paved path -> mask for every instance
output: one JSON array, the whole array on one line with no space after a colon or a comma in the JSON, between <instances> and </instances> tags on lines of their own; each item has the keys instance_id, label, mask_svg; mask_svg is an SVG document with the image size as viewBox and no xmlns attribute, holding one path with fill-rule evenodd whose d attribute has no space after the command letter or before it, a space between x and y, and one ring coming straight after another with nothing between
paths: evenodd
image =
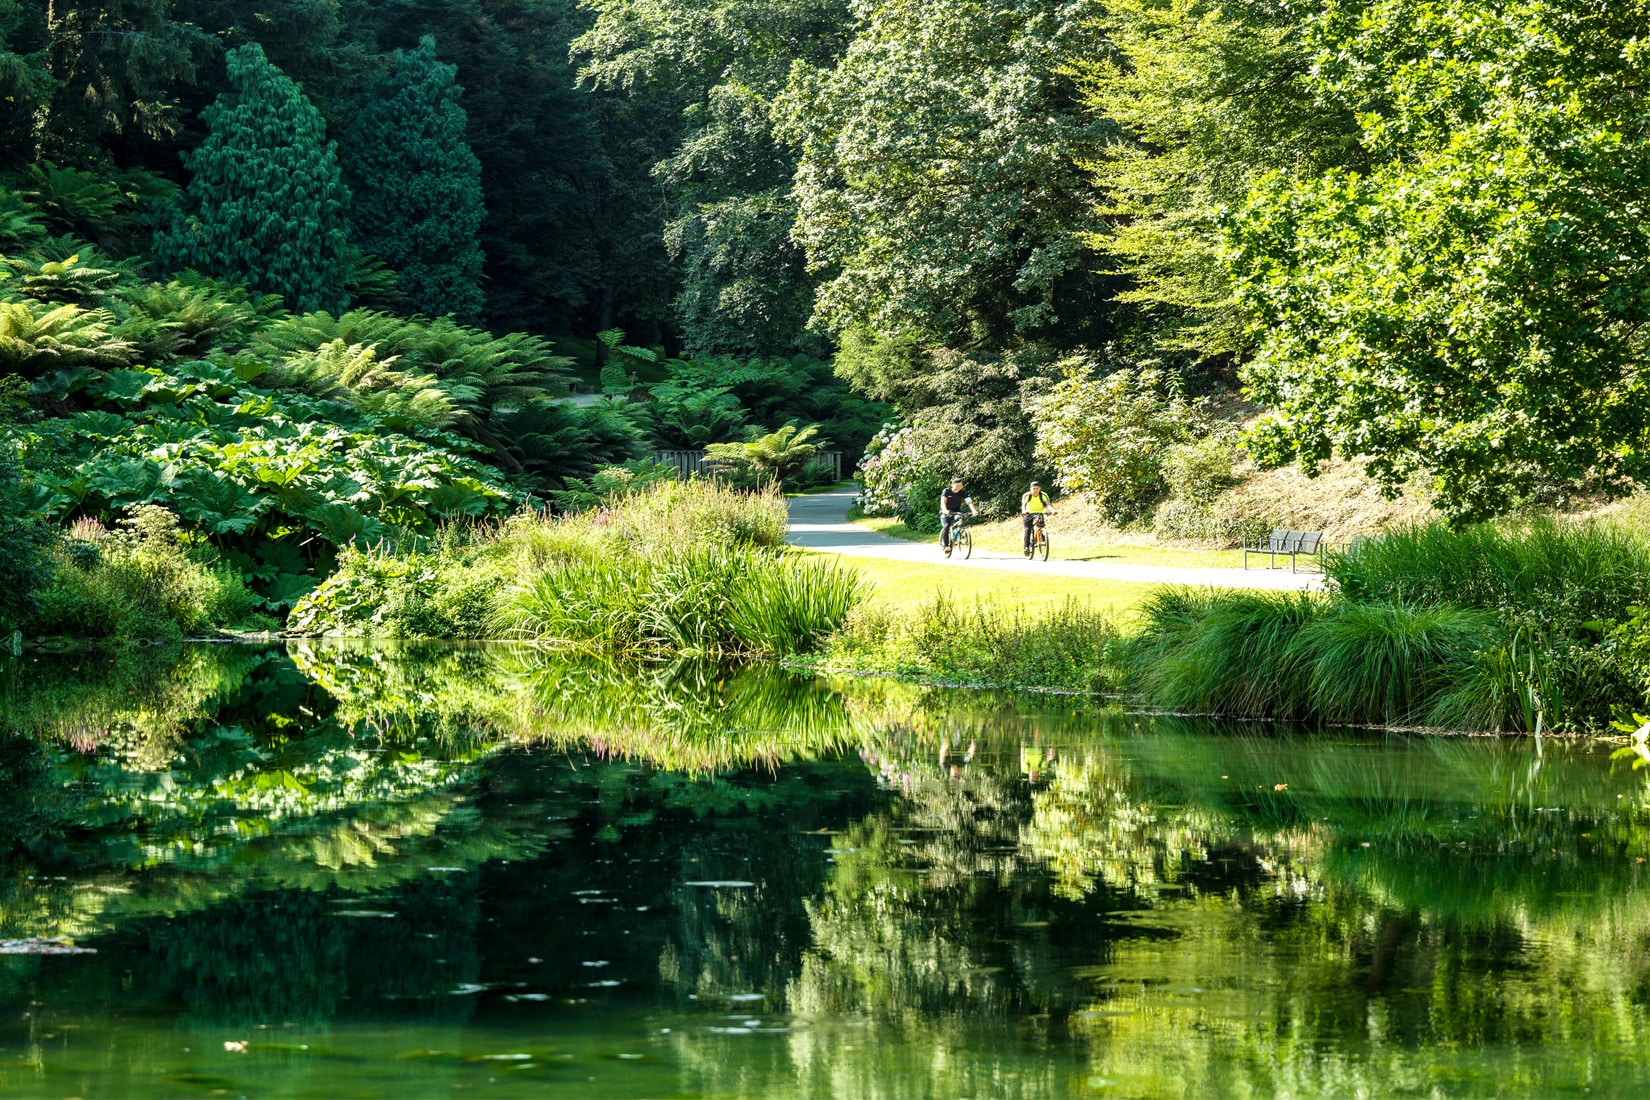
<instances>
[{"instance_id":1,"label":"paved path","mask_svg":"<svg viewBox=\"0 0 1650 1100\"><path fill-rule=\"evenodd\" d=\"M1321 575L1295 574L1283 570L1169 567L1152 565L1060 560L1057 556L1046 562L1031 562L1022 556L975 549L970 559L945 559L936 539L918 543L876 533L847 521L846 514L855 494L851 489L826 492L789 499L790 543L803 548L846 555L944 565L961 568L987 569L1130 582L1261 589L1304 590L1321 588Z\"/></svg>"}]
</instances>

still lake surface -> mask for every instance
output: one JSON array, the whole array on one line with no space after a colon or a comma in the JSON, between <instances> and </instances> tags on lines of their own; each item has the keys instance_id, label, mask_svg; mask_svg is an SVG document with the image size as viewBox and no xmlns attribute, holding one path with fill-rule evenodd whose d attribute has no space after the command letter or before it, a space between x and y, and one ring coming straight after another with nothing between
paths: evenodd
<instances>
[{"instance_id":1,"label":"still lake surface","mask_svg":"<svg viewBox=\"0 0 1650 1100\"><path fill-rule=\"evenodd\" d=\"M1093 702L681 665L640 669L558 659L515 647L170 646L0 659L0 1095L40 1097L825 1097L838 1098L1650 1096L1650 776L1602 744L1297 731L1129 715Z\"/></svg>"}]
</instances>

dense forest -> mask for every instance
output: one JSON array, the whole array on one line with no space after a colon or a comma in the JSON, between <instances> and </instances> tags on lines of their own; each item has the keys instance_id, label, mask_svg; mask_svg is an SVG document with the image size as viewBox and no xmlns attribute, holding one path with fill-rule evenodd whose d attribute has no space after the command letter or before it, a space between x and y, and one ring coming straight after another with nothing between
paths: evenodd
<instances>
[{"instance_id":1,"label":"dense forest","mask_svg":"<svg viewBox=\"0 0 1650 1100\"><path fill-rule=\"evenodd\" d=\"M1063 3L1031 0L3 0L0 4L0 458L1 619L23 620L22 592L113 560L185 552L179 590L276 617L328 570L339 549L397 537L430 538L450 519L594 502L606 487L657 476L652 451L740 444L749 477L806 478L805 460L822 444L864 463L867 508L922 510L943 476L964 475L987 506L1008 507L1029 475L1043 474L1120 524L1147 522L1171 495L1189 534L1226 522L1201 510L1235 443L1264 465L1356 458L1390 492L1420 483L1456 521L1638 484L1645 474L1649 150L1642 115L1646 3L1375 0ZM1200 398L1241 390L1263 412L1242 427L1210 416ZM45 618L85 616L72 599Z\"/></svg>"}]
</instances>

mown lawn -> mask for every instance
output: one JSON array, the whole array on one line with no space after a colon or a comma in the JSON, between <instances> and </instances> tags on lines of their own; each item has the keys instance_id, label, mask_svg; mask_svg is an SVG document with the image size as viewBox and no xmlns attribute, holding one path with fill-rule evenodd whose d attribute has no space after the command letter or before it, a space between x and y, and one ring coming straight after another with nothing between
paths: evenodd
<instances>
[{"instance_id":1,"label":"mown lawn","mask_svg":"<svg viewBox=\"0 0 1650 1100\"><path fill-rule=\"evenodd\" d=\"M1241 550L1203 550L1109 543L1071 537L1062 530L1060 516L1048 519L1053 556L1062 559L1191 568L1242 568L1243 556ZM1023 528L1018 517L993 523L979 523L972 528L976 548L1011 553L1021 550L1023 543ZM868 530L910 541L936 541L937 535L914 532L900 521L888 518L858 518L853 521Z\"/></svg>"},{"instance_id":2,"label":"mown lawn","mask_svg":"<svg viewBox=\"0 0 1650 1100\"><path fill-rule=\"evenodd\" d=\"M1114 615L1125 615L1140 605L1155 585L1054 576L1047 577L944 564L927 564L843 556L838 560L854 568L872 585L872 602L894 610L915 610L931 603L937 594L966 605L981 602L1006 608L1017 606L1033 611L1051 610L1071 600Z\"/></svg>"}]
</instances>

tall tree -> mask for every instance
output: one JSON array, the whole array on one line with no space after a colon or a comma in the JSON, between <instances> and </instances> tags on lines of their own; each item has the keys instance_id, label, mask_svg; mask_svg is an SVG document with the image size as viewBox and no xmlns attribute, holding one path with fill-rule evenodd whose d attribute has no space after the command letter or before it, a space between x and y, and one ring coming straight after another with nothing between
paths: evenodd
<instances>
[{"instance_id":1,"label":"tall tree","mask_svg":"<svg viewBox=\"0 0 1650 1100\"><path fill-rule=\"evenodd\" d=\"M173 16L171 0L55 0L50 3L0 4L0 31L16 57L10 61L0 52L0 78L13 86L3 106L13 110L30 107L31 124L29 138L5 147L6 159L69 162L99 159L108 143L128 134L141 140L170 139L181 122L176 93L179 86L196 79L199 66L217 50L210 37Z\"/></svg>"},{"instance_id":2,"label":"tall tree","mask_svg":"<svg viewBox=\"0 0 1650 1100\"><path fill-rule=\"evenodd\" d=\"M1231 361L1247 352L1246 317L1234 301L1232 283L1220 254L1222 222L1242 205L1255 181L1271 169L1306 175L1359 160L1356 124L1349 110L1314 96L1306 81L1314 56L1300 8L1274 0L1233 0L1216 5L1204 0L1110 0L1098 23L1112 49L1080 62L1085 92L1092 109L1123 127L1118 139L1103 146L1092 165L1102 204L1100 226L1084 239L1133 278L1118 298L1141 304L1157 348Z\"/></svg>"},{"instance_id":3,"label":"tall tree","mask_svg":"<svg viewBox=\"0 0 1650 1100\"><path fill-rule=\"evenodd\" d=\"M204 142L184 159L191 174L182 208L172 227L156 236L157 258L174 269L188 268L283 297L292 309L340 311L348 305L343 289L351 272L346 217L350 197L338 167L335 144L327 141L322 117L294 83L269 62L261 47L254 44L231 50L226 60L230 88L203 115L210 132Z\"/></svg>"},{"instance_id":4,"label":"tall tree","mask_svg":"<svg viewBox=\"0 0 1650 1100\"><path fill-rule=\"evenodd\" d=\"M789 196L796 160L796 151L775 138L774 107L795 61L827 66L845 45L851 22L846 0L589 0L597 19L572 47L586 61L580 75L591 86L657 102L675 115L674 143L653 171L669 190L670 215L664 239L682 270L682 287L673 304L685 344L696 351L759 354L789 351L810 342L803 332L813 310L812 289L801 251L791 238L796 209Z\"/></svg>"},{"instance_id":5,"label":"tall tree","mask_svg":"<svg viewBox=\"0 0 1650 1100\"><path fill-rule=\"evenodd\" d=\"M450 314L467 323L479 317L484 303L479 282L483 261L478 235L484 218L480 164L466 141L466 115L458 101L462 91L455 81L456 67L435 60L435 39L425 36L416 49L400 52L394 72L376 82L344 142L343 166L354 197L351 213L357 243L396 270L400 290L412 307L432 317Z\"/></svg>"},{"instance_id":6,"label":"tall tree","mask_svg":"<svg viewBox=\"0 0 1650 1100\"><path fill-rule=\"evenodd\" d=\"M1069 308L1093 285L1092 262L1076 237L1095 199L1083 165L1116 128L1086 111L1070 73L1073 63L1104 48L1092 21L1061 0L857 0L855 38L835 67L796 66L784 103L782 135L802 146L794 193L800 208L794 236L807 251L810 269L824 276L814 316L834 331L862 325L882 332L921 331L950 346L1003 346L1022 337L1058 335L1058 326L1097 319L1088 306Z\"/></svg>"},{"instance_id":7,"label":"tall tree","mask_svg":"<svg viewBox=\"0 0 1650 1100\"><path fill-rule=\"evenodd\" d=\"M1650 4L1645 0L1329 0L1314 24L1314 89L1324 103L1357 114L1372 166L1366 174L1337 170L1305 178L1281 173L1260 180L1228 243L1240 303L1251 311L1259 353L1246 372L1254 393L1277 413L1261 437L1275 457L1367 456L1370 472L1393 489L1415 475L1432 480L1443 506L1460 518L1492 515L1538 495L1580 486L1609 488L1650 477L1650 221L1643 215L1650 168L1642 105L1650 94L1650 61L1641 47Z\"/></svg>"},{"instance_id":8,"label":"tall tree","mask_svg":"<svg viewBox=\"0 0 1650 1100\"><path fill-rule=\"evenodd\" d=\"M648 174L662 154L664 127L656 104L580 88L568 55L568 44L589 22L570 0L424 0L417 4L378 5L366 12L384 46L411 47L425 34L436 37L440 59L457 65L468 121L468 141L481 163L487 216L481 234L486 260L487 318L495 325L540 331L597 330L618 326L651 343L669 317L671 274L662 239L663 187Z\"/></svg>"}]
</instances>

